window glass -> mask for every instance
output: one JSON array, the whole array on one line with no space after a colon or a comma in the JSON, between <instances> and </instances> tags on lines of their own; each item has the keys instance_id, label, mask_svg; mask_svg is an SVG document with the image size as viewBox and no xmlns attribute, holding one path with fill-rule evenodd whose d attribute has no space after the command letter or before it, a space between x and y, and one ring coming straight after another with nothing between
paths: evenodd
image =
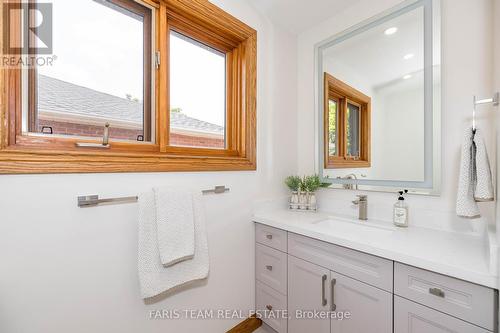
<instances>
[{"instance_id":1,"label":"window glass","mask_svg":"<svg viewBox=\"0 0 500 333\"><path fill-rule=\"evenodd\" d=\"M329 156L337 156L338 154L337 148L338 136L337 130L338 114L338 105L337 101L329 99L329 112L328 116L329 126L328 130L329 146L328 145L329 151Z\"/></svg>"},{"instance_id":2,"label":"window glass","mask_svg":"<svg viewBox=\"0 0 500 333\"><path fill-rule=\"evenodd\" d=\"M151 73L150 60L150 39L146 38L151 32L150 10L133 1L120 1L120 7L112 1L100 0L53 0L53 25L54 53L57 58L52 66L44 66L37 69L33 83L36 99L34 110L30 110L30 131L48 134L80 136L85 137L102 137L104 125L110 123L110 138L138 141L149 141L151 136L150 111L150 90L151 82L145 82Z\"/></svg>"},{"instance_id":3,"label":"window glass","mask_svg":"<svg viewBox=\"0 0 500 333\"><path fill-rule=\"evenodd\" d=\"M360 145L359 147L360 141L360 127L359 129L360 121L360 108L358 105L347 103L347 156L359 157Z\"/></svg>"},{"instance_id":4,"label":"window glass","mask_svg":"<svg viewBox=\"0 0 500 333\"><path fill-rule=\"evenodd\" d=\"M226 147L225 137L226 117L226 61L225 54L218 51L181 34L171 31L170 36L170 132L169 145L176 146L222 149Z\"/></svg>"}]
</instances>

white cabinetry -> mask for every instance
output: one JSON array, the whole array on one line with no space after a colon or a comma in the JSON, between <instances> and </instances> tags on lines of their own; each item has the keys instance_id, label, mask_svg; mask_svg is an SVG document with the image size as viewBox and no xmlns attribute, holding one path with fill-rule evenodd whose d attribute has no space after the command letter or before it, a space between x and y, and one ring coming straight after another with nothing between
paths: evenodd
<instances>
[{"instance_id":1,"label":"white cabinetry","mask_svg":"<svg viewBox=\"0 0 500 333\"><path fill-rule=\"evenodd\" d=\"M497 331L498 292L492 289L397 262L326 242L266 226L257 224L256 229L256 298L257 310L283 309L288 311L288 319L264 318L265 322L279 333L363 333L367 332L386 333L485 333Z\"/></svg>"},{"instance_id":2,"label":"white cabinetry","mask_svg":"<svg viewBox=\"0 0 500 333\"><path fill-rule=\"evenodd\" d=\"M486 333L490 332L479 327L443 313L419 304L405 299L395 295L394 302L394 332L401 333L482 333Z\"/></svg>"},{"instance_id":3,"label":"white cabinetry","mask_svg":"<svg viewBox=\"0 0 500 333\"><path fill-rule=\"evenodd\" d=\"M348 277L332 272L331 277L335 282L332 295L332 298L336 306L336 311L345 313L350 311L350 318L341 320L336 319L332 319L331 324L331 333L352 333L367 332L392 333L392 293L385 291Z\"/></svg>"},{"instance_id":4,"label":"white cabinetry","mask_svg":"<svg viewBox=\"0 0 500 333\"><path fill-rule=\"evenodd\" d=\"M295 333L313 332L318 333L330 333L330 322L329 318L314 318L318 315L328 313L330 306L329 296L330 292L330 271L325 268L291 256L288 259L288 308L290 317L288 333ZM312 319L308 319L311 315Z\"/></svg>"}]
</instances>

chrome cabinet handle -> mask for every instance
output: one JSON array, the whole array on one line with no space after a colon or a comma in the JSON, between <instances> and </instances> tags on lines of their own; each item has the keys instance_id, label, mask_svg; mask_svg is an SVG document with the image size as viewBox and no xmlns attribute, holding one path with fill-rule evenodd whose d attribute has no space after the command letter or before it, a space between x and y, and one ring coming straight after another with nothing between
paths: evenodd
<instances>
[{"instance_id":1,"label":"chrome cabinet handle","mask_svg":"<svg viewBox=\"0 0 500 333\"><path fill-rule=\"evenodd\" d=\"M266 268L267 270L272 271L273 270L273 266L269 265L267 265Z\"/></svg>"},{"instance_id":2,"label":"chrome cabinet handle","mask_svg":"<svg viewBox=\"0 0 500 333\"><path fill-rule=\"evenodd\" d=\"M323 275L322 278L322 296L321 294L322 301L321 299L322 306L326 306L327 304L327 300L325 296L325 283L327 279L327 275Z\"/></svg>"},{"instance_id":3,"label":"chrome cabinet handle","mask_svg":"<svg viewBox=\"0 0 500 333\"><path fill-rule=\"evenodd\" d=\"M274 237L270 234L269 234L265 236L268 238L266 239L272 240L273 238Z\"/></svg>"},{"instance_id":4,"label":"chrome cabinet handle","mask_svg":"<svg viewBox=\"0 0 500 333\"><path fill-rule=\"evenodd\" d=\"M336 279L332 279L331 282L331 311L336 311L335 296L335 291Z\"/></svg>"},{"instance_id":5,"label":"chrome cabinet handle","mask_svg":"<svg viewBox=\"0 0 500 333\"><path fill-rule=\"evenodd\" d=\"M429 293L435 296L443 298L445 297L445 292L438 288L429 288Z\"/></svg>"},{"instance_id":6,"label":"chrome cabinet handle","mask_svg":"<svg viewBox=\"0 0 500 333\"><path fill-rule=\"evenodd\" d=\"M266 305L266 308L270 311L273 309L272 305Z\"/></svg>"}]
</instances>

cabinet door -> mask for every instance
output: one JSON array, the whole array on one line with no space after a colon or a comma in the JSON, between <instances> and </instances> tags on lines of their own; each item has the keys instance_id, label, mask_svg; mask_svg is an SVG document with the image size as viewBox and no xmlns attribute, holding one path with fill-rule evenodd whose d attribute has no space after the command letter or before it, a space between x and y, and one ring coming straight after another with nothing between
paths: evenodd
<instances>
[{"instance_id":1,"label":"cabinet door","mask_svg":"<svg viewBox=\"0 0 500 333\"><path fill-rule=\"evenodd\" d=\"M330 333L330 320L328 317L328 313L330 306L329 296L330 288L330 272L329 270L294 257L288 255L288 307L290 320L288 327L288 333L303 333L307 332L316 333ZM319 318L323 315L323 319Z\"/></svg>"},{"instance_id":2,"label":"cabinet door","mask_svg":"<svg viewBox=\"0 0 500 333\"><path fill-rule=\"evenodd\" d=\"M394 296L394 306L395 310L394 315L394 332L403 333L484 333L489 333L489 331L438 311L402 298L398 296Z\"/></svg>"},{"instance_id":3,"label":"cabinet door","mask_svg":"<svg viewBox=\"0 0 500 333\"><path fill-rule=\"evenodd\" d=\"M392 294L385 291L358 281L337 273L331 271L331 277L332 281L331 298L336 307L336 319L334 316L331 321L331 333L361 333L365 332L392 333ZM346 316L349 312L349 318Z\"/></svg>"}]
</instances>

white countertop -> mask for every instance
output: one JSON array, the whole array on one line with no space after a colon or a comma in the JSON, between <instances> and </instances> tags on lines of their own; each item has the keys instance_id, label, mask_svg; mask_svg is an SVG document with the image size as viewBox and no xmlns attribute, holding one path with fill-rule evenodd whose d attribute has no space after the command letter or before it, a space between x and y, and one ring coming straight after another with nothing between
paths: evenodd
<instances>
[{"instance_id":1,"label":"white countertop","mask_svg":"<svg viewBox=\"0 0 500 333\"><path fill-rule=\"evenodd\" d=\"M498 274L491 264L489 247L486 239L475 235L470 235L410 226L409 228L393 228L392 224L385 222L369 221L368 225L373 225L378 229L370 233L370 226L355 226L354 229L361 228L358 232L336 231L335 224L325 225L317 223L335 215L324 213L295 212L284 209L277 209L266 212L255 213L252 221L316 239L421 268L457 278L492 288L498 289ZM364 224L360 220L358 224ZM376 227L380 224L380 229Z\"/></svg>"}]
</instances>

